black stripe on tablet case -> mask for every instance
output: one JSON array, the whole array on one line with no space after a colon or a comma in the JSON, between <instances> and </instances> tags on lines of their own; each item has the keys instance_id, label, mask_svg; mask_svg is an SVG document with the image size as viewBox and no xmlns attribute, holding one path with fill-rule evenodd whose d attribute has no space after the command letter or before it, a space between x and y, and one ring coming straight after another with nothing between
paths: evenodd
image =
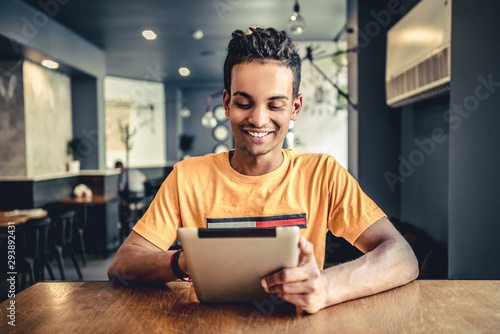
<instances>
[{"instance_id":1,"label":"black stripe on tablet case","mask_svg":"<svg viewBox=\"0 0 500 334\"><path fill-rule=\"evenodd\" d=\"M205 229L198 229L198 238L227 238L229 237L234 238L250 238L254 237L258 238L265 237L276 237L276 230L273 226L273 228L227 228Z\"/></svg>"}]
</instances>

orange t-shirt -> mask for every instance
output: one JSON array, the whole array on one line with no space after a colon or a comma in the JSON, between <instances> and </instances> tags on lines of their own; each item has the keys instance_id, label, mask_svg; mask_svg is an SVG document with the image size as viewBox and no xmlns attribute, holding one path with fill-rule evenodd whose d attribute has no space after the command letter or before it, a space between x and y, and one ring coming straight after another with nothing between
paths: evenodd
<instances>
[{"instance_id":1,"label":"orange t-shirt","mask_svg":"<svg viewBox=\"0 0 500 334\"><path fill-rule=\"evenodd\" d=\"M301 226L301 234L314 245L316 261L322 270L325 252L325 241L327 229L337 236L342 237L353 244L362 232L374 222L385 216L384 212L365 194L351 175L331 156L320 154L303 154L295 150L287 149L283 150L284 160L280 167L269 173L258 176L246 176L235 171L229 164L229 152L190 158L176 164L174 168L162 185L150 207L140 221L134 226L134 231L163 250L167 250L177 238L176 228L183 227L213 228L220 227L255 227L293 225Z\"/></svg>"}]
</instances>

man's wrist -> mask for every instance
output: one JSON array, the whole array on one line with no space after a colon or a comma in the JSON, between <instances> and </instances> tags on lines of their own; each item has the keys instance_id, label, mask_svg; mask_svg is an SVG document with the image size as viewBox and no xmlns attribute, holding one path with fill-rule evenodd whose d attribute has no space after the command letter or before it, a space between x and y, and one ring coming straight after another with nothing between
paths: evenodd
<instances>
[{"instance_id":1,"label":"man's wrist","mask_svg":"<svg viewBox=\"0 0 500 334\"><path fill-rule=\"evenodd\" d=\"M337 301L333 300L334 298L332 295L331 281L330 280L327 273L326 274L325 270L321 270L320 273L320 278L322 281L322 286L324 290L323 293L324 297L323 302L321 309L338 303Z\"/></svg>"},{"instance_id":2,"label":"man's wrist","mask_svg":"<svg viewBox=\"0 0 500 334\"><path fill-rule=\"evenodd\" d=\"M188 276L188 274L182 270L180 266L179 265L179 259L182 255L182 249L178 249L180 250L175 251L171 257L170 262L170 266L173 273L177 278L184 280L184 278ZM185 268L185 263L184 266Z\"/></svg>"},{"instance_id":3,"label":"man's wrist","mask_svg":"<svg viewBox=\"0 0 500 334\"><path fill-rule=\"evenodd\" d=\"M178 261L178 265L181 271L187 275L189 276L189 274L187 269L187 265L185 260L184 253L182 252L180 252L180 255Z\"/></svg>"}]
</instances>

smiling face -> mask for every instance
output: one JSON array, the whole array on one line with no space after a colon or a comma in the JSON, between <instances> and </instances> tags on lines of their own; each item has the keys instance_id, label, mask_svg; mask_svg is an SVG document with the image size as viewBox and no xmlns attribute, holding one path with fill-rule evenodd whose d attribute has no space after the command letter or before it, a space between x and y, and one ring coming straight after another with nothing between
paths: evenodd
<instances>
[{"instance_id":1,"label":"smiling face","mask_svg":"<svg viewBox=\"0 0 500 334\"><path fill-rule=\"evenodd\" d=\"M290 120L296 120L302 104L302 95L293 98L293 75L290 69L281 65L277 62L271 61L264 63L255 61L248 63L241 63L233 66L231 76L231 97L225 89L223 98L226 116L230 118L231 127L235 140L235 158L266 156L272 158L282 158L281 148L289 128Z\"/></svg>"}]
</instances>

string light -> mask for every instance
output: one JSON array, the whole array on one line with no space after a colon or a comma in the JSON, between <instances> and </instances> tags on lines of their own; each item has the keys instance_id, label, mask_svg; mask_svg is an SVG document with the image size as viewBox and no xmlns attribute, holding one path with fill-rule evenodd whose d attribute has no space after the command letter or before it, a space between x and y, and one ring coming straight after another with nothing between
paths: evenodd
<instances>
[{"instance_id":1,"label":"string light","mask_svg":"<svg viewBox=\"0 0 500 334\"><path fill-rule=\"evenodd\" d=\"M293 10L294 11L289 21L288 26L292 34L298 35L302 34L303 31L305 27L305 22L304 18L300 15L300 8L298 0L295 0L295 4Z\"/></svg>"}]
</instances>

